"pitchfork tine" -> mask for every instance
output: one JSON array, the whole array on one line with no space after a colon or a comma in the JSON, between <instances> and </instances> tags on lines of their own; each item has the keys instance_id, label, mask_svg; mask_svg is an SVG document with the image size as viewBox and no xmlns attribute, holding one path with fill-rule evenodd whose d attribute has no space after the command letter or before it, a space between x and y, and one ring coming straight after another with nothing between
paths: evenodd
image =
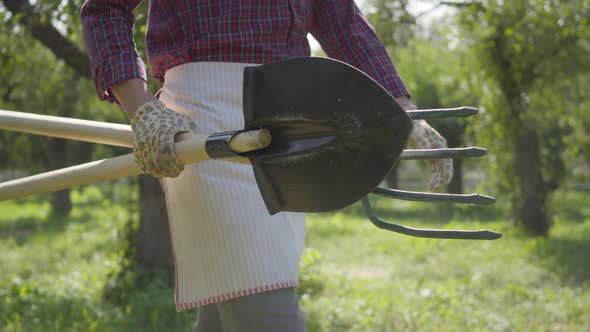
<instances>
[{"instance_id":1,"label":"pitchfork tine","mask_svg":"<svg viewBox=\"0 0 590 332\"><path fill-rule=\"evenodd\" d=\"M471 204L484 205L495 203L495 199L494 197L478 194L455 194L433 193L416 192L406 191L378 187L372 190L372 194L403 200L412 201L428 202L447 203Z\"/></svg>"},{"instance_id":2,"label":"pitchfork tine","mask_svg":"<svg viewBox=\"0 0 590 332\"><path fill-rule=\"evenodd\" d=\"M484 156L487 152L487 150L483 148L477 147L469 147L465 148L452 148L430 149L408 149L404 150L400 157L401 160L420 159L430 159L453 158L471 158Z\"/></svg>"},{"instance_id":3,"label":"pitchfork tine","mask_svg":"<svg viewBox=\"0 0 590 332\"><path fill-rule=\"evenodd\" d=\"M446 230L424 229L412 228L392 223L379 219L374 213L367 197L363 197L361 201L370 221L379 228L406 235L416 237L428 238L451 239L480 240L494 240L500 238L503 234L488 230L477 230L473 231L463 230Z\"/></svg>"},{"instance_id":4,"label":"pitchfork tine","mask_svg":"<svg viewBox=\"0 0 590 332\"><path fill-rule=\"evenodd\" d=\"M368 196L366 196L360 200L370 221L379 228L410 236L426 238L453 239L480 240L494 240L500 238L503 234L488 230L444 230L412 228L388 222L378 218L372 209ZM496 202L494 197L477 194L471 194L467 195L414 192L377 187L370 193L397 199L413 201L447 203L478 204L488 204ZM486 149L474 147L466 148L452 148L436 149L404 150L400 157L401 160L416 159L466 158L483 156L487 153ZM457 117L467 117L477 113L479 109L472 107L460 107L456 108L409 111L406 112L412 120Z\"/></svg>"},{"instance_id":5,"label":"pitchfork tine","mask_svg":"<svg viewBox=\"0 0 590 332\"><path fill-rule=\"evenodd\" d=\"M421 110L411 111L406 111L407 115L413 120L426 119L445 118L452 117L467 117L478 113L478 109L474 107L463 106L463 107L452 108L432 109Z\"/></svg>"}]
</instances>

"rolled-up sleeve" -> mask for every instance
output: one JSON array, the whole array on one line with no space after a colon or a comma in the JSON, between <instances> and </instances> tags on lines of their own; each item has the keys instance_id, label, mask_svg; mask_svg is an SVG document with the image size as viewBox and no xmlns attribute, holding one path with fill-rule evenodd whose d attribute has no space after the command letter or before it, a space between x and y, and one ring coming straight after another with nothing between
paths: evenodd
<instances>
[{"instance_id":1,"label":"rolled-up sleeve","mask_svg":"<svg viewBox=\"0 0 590 332\"><path fill-rule=\"evenodd\" d=\"M133 35L134 16L132 10L138 6L141 0L102 1L98 0L87 0L82 7L80 17L83 29L84 40L90 57L91 73L98 95L101 99L117 102L110 88L133 78L140 78L147 81L146 68L135 46Z\"/></svg>"},{"instance_id":2,"label":"rolled-up sleeve","mask_svg":"<svg viewBox=\"0 0 590 332\"><path fill-rule=\"evenodd\" d=\"M328 56L350 64L366 73L386 88L394 97L410 96L409 91L394 66L384 46L353 0L316 0L313 8L314 12L310 32L318 41Z\"/></svg>"}]
</instances>

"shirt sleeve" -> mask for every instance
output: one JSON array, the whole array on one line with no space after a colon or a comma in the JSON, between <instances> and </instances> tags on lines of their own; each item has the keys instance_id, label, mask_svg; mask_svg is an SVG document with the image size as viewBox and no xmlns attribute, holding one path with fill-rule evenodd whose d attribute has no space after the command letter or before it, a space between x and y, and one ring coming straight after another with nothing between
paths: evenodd
<instances>
[{"instance_id":1,"label":"shirt sleeve","mask_svg":"<svg viewBox=\"0 0 590 332\"><path fill-rule=\"evenodd\" d=\"M395 97L410 96L409 92L394 66L385 48L374 30L367 21L353 0L316 0L311 28L311 33L318 41L328 56L347 63L366 73L382 85Z\"/></svg>"},{"instance_id":2,"label":"shirt sleeve","mask_svg":"<svg viewBox=\"0 0 590 332\"><path fill-rule=\"evenodd\" d=\"M91 75L96 87L97 92L101 100L108 100L112 102L117 102L110 88L133 78L140 78L147 81L146 68L135 46L133 35L134 16L132 12L142 0L87 0L81 9L80 18L82 25L85 44L89 54L91 69Z\"/></svg>"}]
</instances>

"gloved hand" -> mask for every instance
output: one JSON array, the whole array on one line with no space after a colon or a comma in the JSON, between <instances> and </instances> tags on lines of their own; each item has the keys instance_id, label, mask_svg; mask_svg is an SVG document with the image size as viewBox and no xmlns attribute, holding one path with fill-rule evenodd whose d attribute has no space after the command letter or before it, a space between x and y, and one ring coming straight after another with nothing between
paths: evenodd
<instances>
[{"instance_id":1,"label":"gloved hand","mask_svg":"<svg viewBox=\"0 0 590 332\"><path fill-rule=\"evenodd\" d=\"M414 149L433 149L446 148L447 144L446 140L424 120L413 120L413 130L408 141L408 147ZM453 175L453 164L452 159L440 159L428 161L432 164L432 176L430 184L430 190L435 189L442 185L450 183ZM418 108L408 99L404 99L400 103L405 110L415 110Z\"/></svg>"},{"instance_id":2,"label":"gloved hand","mask_svg":"<svg viewBox=\"0 0 590 332\"><path fill-rule=\"evenodd\" d=\"M135 160L144 173L156 177L176 177L181 173L184 168L184 164L178 159L175 153L174 139L177 134L188 132L197 132L197 128L193 120L188 116L169 110L160 100L155 100L142 105L134 114L130 121L135 138L133 151Z\"/></svg>"}]
</instances>

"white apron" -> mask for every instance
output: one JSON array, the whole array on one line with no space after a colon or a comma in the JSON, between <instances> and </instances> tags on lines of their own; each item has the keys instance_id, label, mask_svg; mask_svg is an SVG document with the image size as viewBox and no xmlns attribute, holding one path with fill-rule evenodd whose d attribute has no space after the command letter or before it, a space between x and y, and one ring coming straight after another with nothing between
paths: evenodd
<instances>
[{"instance_id":1,"label":"white apron","mask_svg":"<svg viewBox=\"0 0 590 332\"><path fill-rule=\"evenodd\" d=\"M270 217L263 202L250 165L237 164L219 160L211 160L187 166L180 176L173 179L167 178L163 181L167 204L175 263L176 281L176 309L180 311L242 296L287 287L295 287L298 283L298 265L303 247L305 234L305 215L301 213L280 213ZM186 63L168 70L165 75L165 82L159 98L170 109L187 115L193 118L200 132L205 134L243 129L242 92L244 64L211 62Z\"/></svg>"}]
</instances>

